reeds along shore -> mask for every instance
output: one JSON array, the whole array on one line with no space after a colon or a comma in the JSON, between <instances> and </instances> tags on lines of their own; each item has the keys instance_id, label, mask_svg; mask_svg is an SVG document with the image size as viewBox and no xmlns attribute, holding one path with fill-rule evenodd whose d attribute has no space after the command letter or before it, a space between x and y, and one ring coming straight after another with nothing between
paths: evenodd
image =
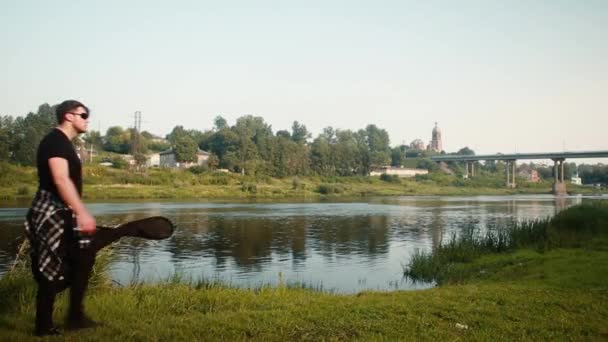
<instances>
[{"instance_id":1,"label":"reeds along shore","mask_svg":"<svg viewBox=\"0 0 608 342\"><path fill-rule=\"evenodd\" d=\"M531 221L513 222L507 226L490 228L482 232L472 227L467 227L458 235L451 236L448 240L429 252L416 252L403 272L414 280L435 281L440 283L461 281L472 275L464 271L475 271L458 265L472 262L485 255L512 252L519 249L529 248L542 252L559 248L574 248L606 242L608 234L608 201L602 201L589 204L579 205L558 213L555 217Z\"/></svg>"},{"instance_id":2,"label":"reeds along shore","mask_svg":"<svg viewBox=\"0 0 608 342\"><path fill-rule=\"evenodd\" d=\"M480 235L468 231L429 254L418 257L426 263L429 257L440 273L429 273L429 277L439 278L442 285L432 289L416 291L364 292L353 295L342 295L286 286L240 289L211 281L185 282L178 276L161 283L118 286L108 279L104 271L111 255L103 255L96 266L86 304L89 315L105 324L99 328L68 333L56 340L72 339L94 341L121 340L261 340L266 341L307 340L602 340L608 336L608 204L579 205L565 210L552 219L526 223L507 227L498 235ZM21 265L17 270L0 278L0 341L33 340L35 285L25 265ZM62 294L56 306L55 319L61 329L68 296Z\"/></svg>"}]
</instances>

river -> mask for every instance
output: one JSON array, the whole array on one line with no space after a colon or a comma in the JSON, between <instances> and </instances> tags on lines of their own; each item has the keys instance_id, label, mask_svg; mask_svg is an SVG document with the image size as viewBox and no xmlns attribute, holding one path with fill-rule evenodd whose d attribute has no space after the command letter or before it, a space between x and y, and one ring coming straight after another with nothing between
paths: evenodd
<instances>
[{"instance_id":1,"label":"river","mask_svg":"<svg viewBox=\"0 0 608 342\"><path fill-rule=\"evenodd\" d=\"M163 241L145 241L133 238L125 238L114 245L110 274L115 283L125 285L134 282L154 282L170 278L175 274L187 279L217 280L234 286L253 287L279 284L303 284L313 288L340 293L353 293L368 289L377 290L413 289L433 287L433 283L415 283L403 277L403 267L416 250L427 251L471 224L480 229L500 229L506 222L548 217L569 206L583 202L608 198L604 196L578 196L559 198L549 195L441 197L434 196L376 197L319 201L157 201L120 201L88 203L88 207L100 224L109 225L155 215L167 216L176 224L177 230L171 238ZM9 270L22 238L22 227L26 203L0 203L0 278Z\"/></svg>"}]
</instances>

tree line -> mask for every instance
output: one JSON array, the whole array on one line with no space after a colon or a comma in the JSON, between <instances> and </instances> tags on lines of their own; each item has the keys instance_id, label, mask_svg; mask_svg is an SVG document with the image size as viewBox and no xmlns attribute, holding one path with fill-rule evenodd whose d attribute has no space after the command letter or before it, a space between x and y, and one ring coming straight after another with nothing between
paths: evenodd
<instances>
[{"instance_id":1,"label":"tree line","mask_svg":"<svg viewBox=\"0 0 608 342\"><path fill-rule=\"evenodd\" d=\"M103 137L101 132L92 130L74 141L75 146L122 154L132 153L139 162L145 161L145 154L173 148L179 162L195 161L197 151L201 149L210 153L210 166L248 174L278 177L298 175L332 175L343 176L368 174L372 165L402 165L409 152L419 156L428 152L422 151L413 151L406 145L391 148L389 136L386 130L371 124L357 131L327 127L314 139L304 124L294 121L290 130L273 131L272 127L260 116L246 115L237 119L235 124L231 125L221 116L215 117L212 130L203 131L176 126L163 140L148 132L136 132L133 128L109 127ZM40 140L56 123L54 107L43 103L36 113L31 112L22 117L0 116L0 159L22 165L35 165L35 153Z\"/></svg>"},{"instance_id":2,"label":"tree line","mask_svg":"<svg viewBox=\"0 0 608 342\"><path fill-rule=\"evenodd\" d=\"M237 119L234 125L230 125L223 117L218 116L213 120L212 129L204 131L176 126L162 139L146 131L138 132L134 129L117 126L109 127L103 136L99 131L91 130L73 142L76 146L121 154L132 154L137 162L143 164L148 154L173 149L179 162L195 161L198 149L210 152L208 167L227 169L231 171L252 175L278 177L301 175L340 176L368 175L372 167L387 165L426 168L432 171L438 170L437 164L425 158L439 153L414 147L415 143L391 147L387 131L372 124L358 130L326 128L314 138L304 124L294 120L290 130L274 130L261 116L246 115ZM35 165L36 150L40 140L56 123L54 106L42 104L36 113L31 112L22 117L0 116L0 160L22 165ZM577 166L573 163L566 163L566 172L568 176L578 171L584 183L608 183L608 167L601 164ZM500 162L487 161L481 168L490 172L501 172L503 168ZM531 167L538 170L542 178L551 178L551 168L531 165ZM465 147L453 154L474 155L474 151ZM459 165L449 165L453 169L458 169Z\"/></svg>"}]
</instances>

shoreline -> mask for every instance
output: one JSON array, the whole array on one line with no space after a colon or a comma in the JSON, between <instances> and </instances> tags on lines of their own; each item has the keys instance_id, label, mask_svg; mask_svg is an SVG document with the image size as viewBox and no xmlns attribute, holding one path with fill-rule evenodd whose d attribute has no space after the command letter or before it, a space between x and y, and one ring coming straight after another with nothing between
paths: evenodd
<instances>
[{"instance_id":1,"label":"shoreline","mask_svg":"<svg viewBox=\"0 0 608 342\"><path fill-rule=\"evenodd\" d=\"M388 186L373 184L347 183L334 183L341 188L337 191L329 193L319 193L316 188L301 190L295 190L283 184L260 184L256 186L254 191L244 190L242 185L198 185L187 187L175 187L168 185L114 184L102 185L84 185L83 198L87 200L167 199L182 200L212 199L223 200L266 199L308 199L319 200L335 198L358 198L372 196L386 197L405 196L497 196L520 195L552 195L549 188L517 188L513 189L484 187L424 186L419 185L408 187L408 183L416 182L407 182L400 186ZM0 202L30 201L33 196L37 185L30 184L10 187L0 187ZM584 195L599 196L607 194L607 190L599 191L590 188L576 187L569 191L568 196Z\"/></svg>"}]
</instances>

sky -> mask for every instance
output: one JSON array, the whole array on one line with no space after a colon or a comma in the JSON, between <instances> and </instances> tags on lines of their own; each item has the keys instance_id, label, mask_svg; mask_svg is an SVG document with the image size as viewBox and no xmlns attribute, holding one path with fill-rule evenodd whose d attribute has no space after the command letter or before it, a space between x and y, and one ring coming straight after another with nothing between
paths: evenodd
<instances>
[{"instance_id":1,"label":"sky","mask_svg":"<svg viewBox=\"0 0 608 342\"><path fill-rule=\"evenodd\" d=\"M467 145L478 154L597 150L608 150L608 1L579 0L381 1L235 1L62 1L0 0L0 115L23 116L43 103L55 104L70 98L81 100L91 108L90 128L104 132L110 126L133 126L135 111L142 111L142 129L163 136L177 125L200 130L212 129L214 117L221 115L232 125L242 115L261 116L276 131L290 128L294 120L305 124L315 137L325 127L358 130L371 123L388 131L392 147L419 138L428 143L435 121L443 132L443 149L451 153Z\"/></svg>"}]
</instances>

